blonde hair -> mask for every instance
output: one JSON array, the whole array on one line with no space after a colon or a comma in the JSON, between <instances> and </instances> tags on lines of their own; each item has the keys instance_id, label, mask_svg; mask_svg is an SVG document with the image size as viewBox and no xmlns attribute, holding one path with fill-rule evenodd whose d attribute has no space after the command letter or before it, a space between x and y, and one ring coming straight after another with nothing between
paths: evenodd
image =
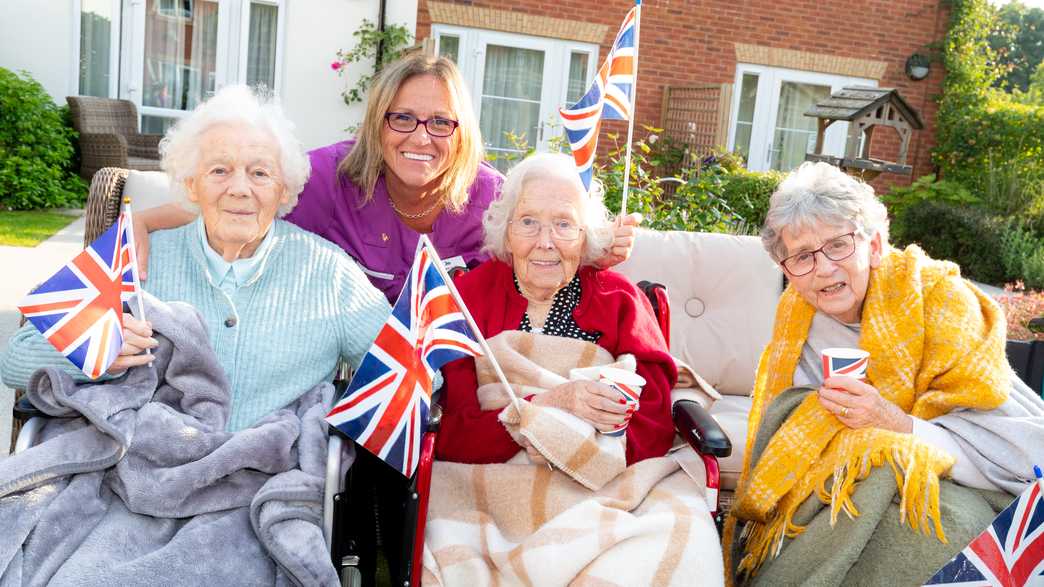
<instances>
[{"instance_id":1,"label":"blonde hair","mask_svg":"<svg viewBox=\"0 0 1044 587\"><path fill-rule=\"evenodd\" d=\"M483 157L483 148L479 127L464 80L455 64L444 56L436 58L419 53L414 53L385 66L377 76L368 94L366 113L355 144L351 151L338 165L339 174L346 176L364 191L361 206L372 199L377 180L385 167L382 148L382 131L385 124L385 116L401 86L408 80L416 76L429 75L443 82L450 94L459 125L455 132L458 136L456 152L451 153L451 167L443 174L437 189L446 199L446 205L451 211L460 212L468 200L470 187L474 180Z\"/></svg>"}]
</instances>

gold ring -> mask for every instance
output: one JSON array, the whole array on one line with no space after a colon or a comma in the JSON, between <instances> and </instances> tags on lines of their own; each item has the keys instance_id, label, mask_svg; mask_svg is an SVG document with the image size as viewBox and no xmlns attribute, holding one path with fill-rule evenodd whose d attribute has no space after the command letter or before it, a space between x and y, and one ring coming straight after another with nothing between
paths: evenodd
<instances>
[{"instance_id":1,"label":"gold ring","mask_svg":"<svg viewBox=\"0 0 1044 587\"><path fill-rule=\"evenodd\" d=\"M842 407L840 414L842 417L847 417L848 413L849 410L847 406L846 407Z\"/></svg>"}]
</instances>

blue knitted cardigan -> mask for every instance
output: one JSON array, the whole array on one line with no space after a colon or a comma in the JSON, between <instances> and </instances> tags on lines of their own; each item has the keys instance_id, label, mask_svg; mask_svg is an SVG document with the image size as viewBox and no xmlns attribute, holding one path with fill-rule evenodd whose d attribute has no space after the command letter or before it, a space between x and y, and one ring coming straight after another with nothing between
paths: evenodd
<instances>
[{"instance_id":1,"label":"blue knitted cardigan","mask_svg":"<svg viewBox=\"0 0 1044 587\"><path fill-rule=\"evenodd\" d=\"M383 294L373 287L354 261L335 244L278 219L271 228L273 241L255 275L229 295L212 282L196 224L151 234L149 276L142 288L163 301L185 301L196 307L204 318L212 346L228 378L232 395L232 410L227 427L230 432L249 427L269 413L285 405L320 382L332 379L339 356L346 359L356 368L391 311ZM82 382L87 378L63 357L28 323L13 336L0 364L0 373L7 386L23 388L36 368L52 366L62 368Z\"/></svg>"}]
</instances>

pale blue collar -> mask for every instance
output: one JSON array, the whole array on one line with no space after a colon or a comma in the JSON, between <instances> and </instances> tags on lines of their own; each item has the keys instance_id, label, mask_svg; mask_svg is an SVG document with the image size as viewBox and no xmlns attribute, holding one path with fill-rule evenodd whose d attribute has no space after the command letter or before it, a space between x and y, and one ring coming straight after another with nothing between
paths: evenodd
<instances>
[{"instance_id":1,"label":"pale blue collar","mask_svg":"<svg viewBox=\"0 0 1044 587\"><path fill-rule=\"evenodd\" d=\"M272 246L274 223L269 229L262 241L251 257L235 260L230 263L224 260L210 245L207 239L206 231L202 216L196 220L198 231L211 280L214 284L220 286L227 278L232 280L230 284L238 287L247 283L257 275L263 265L264 260Z\"/></svg>"}]
</instances>

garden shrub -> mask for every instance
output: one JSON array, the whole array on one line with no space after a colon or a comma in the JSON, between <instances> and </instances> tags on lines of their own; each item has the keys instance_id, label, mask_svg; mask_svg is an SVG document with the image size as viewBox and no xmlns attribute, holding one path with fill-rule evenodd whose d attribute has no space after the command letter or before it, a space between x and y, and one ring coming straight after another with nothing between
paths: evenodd
<instances>
[{"instance_id":1,"label":"garden shrub","mask_svg":"<svg viewBox=\"0 0 1044 587\"><path fill-rule=\"evenodd\" d=\"M947 71L937 117L937 144L933 155L944 179L958 182L981 197L984 205L996 214L1013 215L1030 214L1044 206L1044 104L1025 103L991 86L1001 73L996 64L996 56L987 43L993 14L986 0L952 0L951 24L943 49L943 60Z\"/></svg>"},{"instance_id":2,"label":"garden shrub","mask_svg":"<svg viewBox=\"0 0 1044 587\"><path fill-rule=\"evenodd\" d=\"M952 260L960 265L964 276L977 281L996 285L1021 280L1029 287L1044 287L1044 243L1016 219L991 215L983 209L925 199L910 205L905 211L900 222L893 221L892 241L898 245L917 243L933 258Z\"/></svg>"},{"instance_id":3,"label":"garden shrub","mask_svg":"<svg viewBox=\"0 0 1044 587\"><path fill-rule=\"evenodd\" d=\"M42 86L25 73L19 75L0 67L0 208L25 209L80 206L84 202L87 190L85 182L72 172L74 149L72 142L77 134L66 124L66 116L53 102Z\"/></svg>"}]
</instances>

